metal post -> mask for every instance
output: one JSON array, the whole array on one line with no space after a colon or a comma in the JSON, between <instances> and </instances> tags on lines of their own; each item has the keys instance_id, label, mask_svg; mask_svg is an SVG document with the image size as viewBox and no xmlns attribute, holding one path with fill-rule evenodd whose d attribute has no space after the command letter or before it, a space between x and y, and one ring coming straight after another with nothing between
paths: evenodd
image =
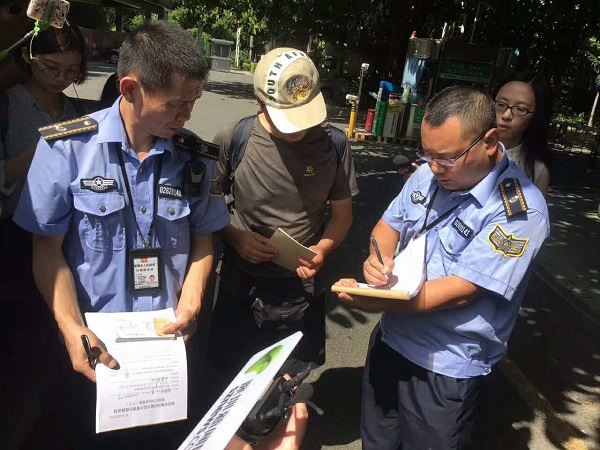
<instances>
[{"instance_id":1,"label":"metal post","mask_svg":"<svg viewBox=\"0 0 600 450\"><path fill-rule=\"evenodd\" d=\"M353 136L355 126L356 122L357 108L357 103L358 103L357 99L348 99L351 103L351 109L349 123L346 135L348 136L346 137L352 138Z\"/></svg>"}]
</instances>

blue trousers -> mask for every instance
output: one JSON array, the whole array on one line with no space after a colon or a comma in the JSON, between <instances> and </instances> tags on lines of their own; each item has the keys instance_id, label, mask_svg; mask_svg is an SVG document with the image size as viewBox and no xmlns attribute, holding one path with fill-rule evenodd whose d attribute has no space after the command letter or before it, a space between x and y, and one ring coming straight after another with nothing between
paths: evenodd
<instances>
[{"instance_id":1,"label":"blue trousers","mask_svg":"<svg viewBox=\"0 0 600 450\"><path fill-rule=\"evenodd\" d=\"M413 363L384 343L381 339L382 334L378 323L372 333L363 375L362 407L361 416L361 431L363 450L414 450L467 449L471 448L471 436L474 412L481 379L477 378L458 379L434 373Z\"/></svg>"}]
</instances>

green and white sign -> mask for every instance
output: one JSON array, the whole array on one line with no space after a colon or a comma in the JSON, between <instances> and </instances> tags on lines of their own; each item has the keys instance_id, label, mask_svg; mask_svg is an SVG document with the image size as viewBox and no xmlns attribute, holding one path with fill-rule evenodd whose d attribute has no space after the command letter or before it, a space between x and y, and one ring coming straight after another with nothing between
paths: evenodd
<instances>
[{"instance_id":1,"label":"green and white sign","mask_svg":"<svg viewBox=\"0 0 600 450\"><path fill-rule=\"evenodd\" d=\"M492 65L487 63L479 63L455 60L442 60L440 64L439 77L441 78L477 82L487 82L491 79L492 73Z\"/></svg>"}]
</instances>

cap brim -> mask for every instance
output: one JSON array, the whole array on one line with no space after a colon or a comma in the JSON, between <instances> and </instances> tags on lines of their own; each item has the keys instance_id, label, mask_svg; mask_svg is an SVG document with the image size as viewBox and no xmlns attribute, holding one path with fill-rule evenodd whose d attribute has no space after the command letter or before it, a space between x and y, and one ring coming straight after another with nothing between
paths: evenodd
<instances>
[{"instance_id":1,"label":"cap brim","mask_svg":"<svg viewBox=\"0 0 600 450\"><path fill-rule=\"evenodd\" d=\"M279 109L266 104L267 111L272 122L279 131L286 134L296 133L320 124L326 120L327 112L325 102L320 91L310 102L298 107L283 109Z\"/></svg>"}]
</instances>

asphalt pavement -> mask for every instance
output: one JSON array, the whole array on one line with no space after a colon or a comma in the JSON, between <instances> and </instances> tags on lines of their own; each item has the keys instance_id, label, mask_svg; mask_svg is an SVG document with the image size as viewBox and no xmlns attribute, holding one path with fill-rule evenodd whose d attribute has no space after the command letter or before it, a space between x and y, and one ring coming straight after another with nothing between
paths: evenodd
<instances>
[{"instance_id":1,"label":"asphalt pavement","mask_svg":"<svg viewBox=\"0 0 600 450\"><path fill-rule=\"evenodd\" d=\"M475 431L475 449L598 449L600 437L600 323L598 319L600 291L600 272L597 245L600 219L597 214L600 192L598 188L598 172L586 173L587 153L583 150L557 147L555 153L558 164L548 202L552 220L552 236L537 258L536 269L510 344L509 359L486 376ZM360 449L360 381L369 335L380 316L345 307L331 294L327 301L327 363L311 377L315 393L313 400L326 412L323 416L312 415L303 449ZM326 269L332 281L344 276L360 276L362 262L366 256L370 232L383 211L400 190L402 183L392 164L392 158L400 152L412 158L411 150L402 146L366 141L354 141L352 145L360 192L354 203L354 224L343 245L328 258ZM223 73L213 72L188 124L190 129L209 141L223 125L256 112L251 75L239 72ZM117 68L109 64L92 64L89 81L67 94L97 100L106 79ZM328 111L331 122L342 129L347 125L348 108L331 106ZM44 411L43 403L34 405L36 411Z\"/></svg>"}]
</instances>

